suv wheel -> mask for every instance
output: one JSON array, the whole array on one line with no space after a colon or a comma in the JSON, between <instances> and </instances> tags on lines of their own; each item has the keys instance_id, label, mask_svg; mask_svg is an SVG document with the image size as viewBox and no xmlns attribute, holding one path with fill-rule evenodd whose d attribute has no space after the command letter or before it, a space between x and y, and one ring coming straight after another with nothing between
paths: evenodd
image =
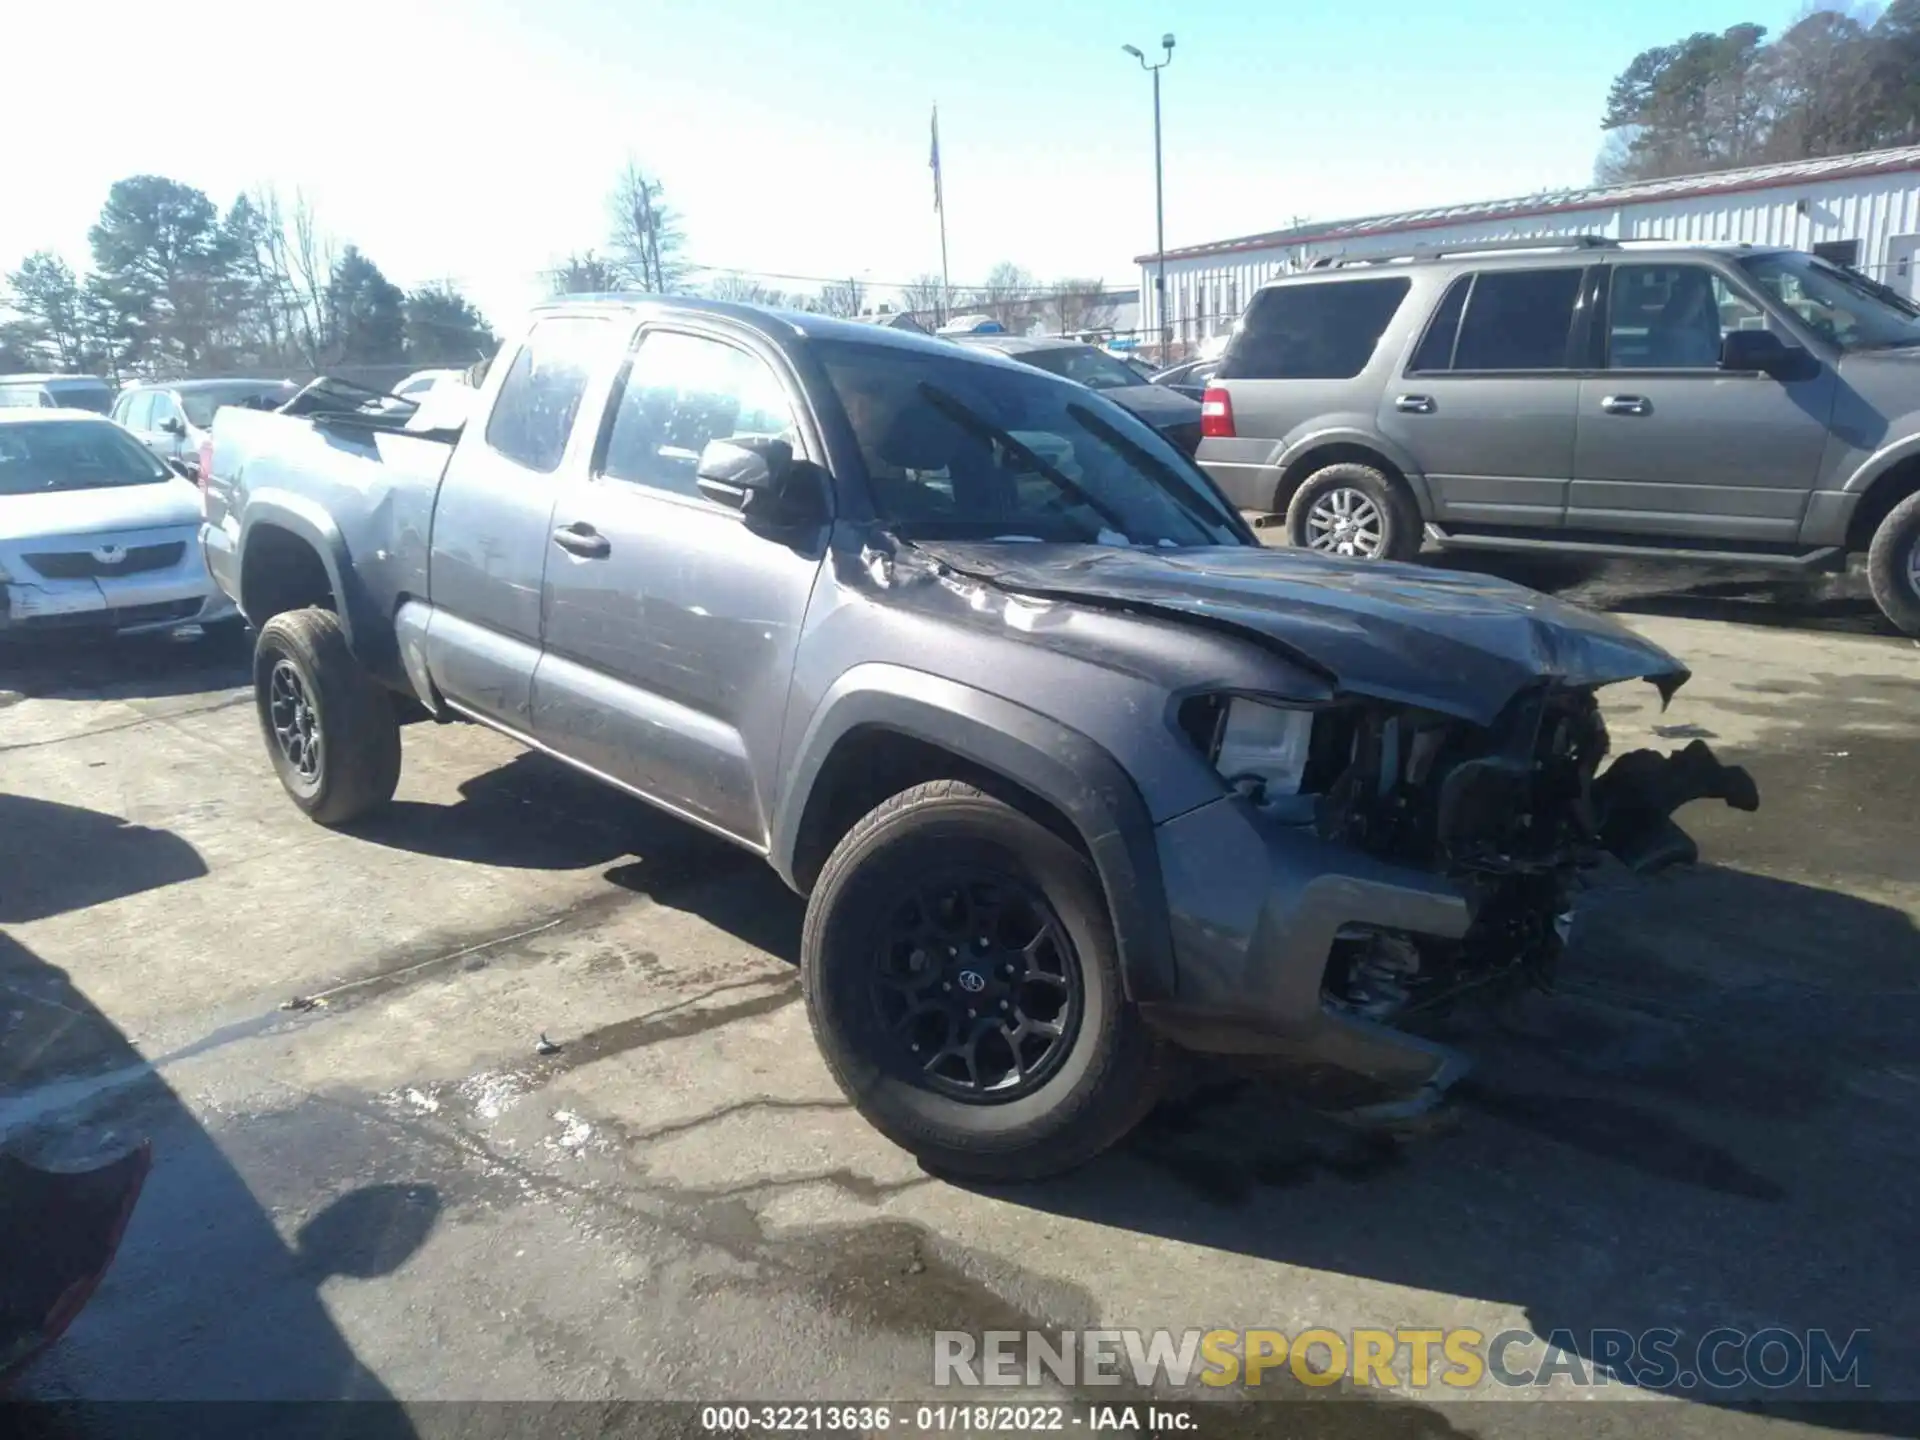
<instances>
[{"instance_id":1,"label":"suv wheel","mask_svg":"<svg viewBox=\"0 0 1920 1440\"><path fill-rule=\"evenodd\" d=\"M1421 541L1420 517L1411 496L1393 478L1371 466L1351 462L1329 465L1313 473L1297 490L1287 510L1286 524L1291 544L1325 554L1366 559L1409 560L1418 553Z\"/></svg>"},{"instance_id":2,"label":"suv wheel","mask_svg":"<svg viewBox=\"0 0 1920 1440\"><path fill-rule=\"evenodd\" d=\"M348 823L386 804L396 788L402 761L397 715L386 691L362 668L350 650L336 614L309 607L277 615L262 627L253 658L256 704L264 740L284 788L303 812L320 824L332 826Z\"/></svg>"},{"instance_id":3,"label":"suv wheel","mask_svg":"<svg viewBox=\"0 0 1920 1440\"><path fill-rule=\"evenodd\" d=\"M842 1090L867 1121L936 1171L983 1180L1027 1180L1071 1169L1115 1143L1146 1113L1159 1089L1161 1045L1124 996L1105 898L1090 865L1073 847L1022 811L960 781L920 784L884 803L855 824L829 857L809 900L802 942L803 984L815 1037Z\"/></svg>"},{"instance_id":4,"label":"suv wheel","mask_svg":"<svg viewBox=\"0 0 1920 1440\"><path fill-rule=\"evenodd\" d=\"M1871 541L1866 565L1870 589L1879 608L1904 634L1920 637L1920 491L1897 504L1881 522Z\"/></svg>"}]
</instances>

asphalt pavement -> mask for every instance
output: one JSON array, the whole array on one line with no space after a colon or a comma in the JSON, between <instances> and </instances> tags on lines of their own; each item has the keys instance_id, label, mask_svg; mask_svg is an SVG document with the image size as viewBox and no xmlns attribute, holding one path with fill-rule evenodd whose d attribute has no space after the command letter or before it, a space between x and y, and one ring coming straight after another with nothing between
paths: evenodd
<instances>
[{"instance_id":1,"label":"asphalt pavement","mask_svg":"<svg viewBox=\"0 0 1920 1440\"><path fill-rule=\"evenodd\" d=\"M1396 1141L1330 1124L1270 1074L1198 1070L1130 1143L1074 1176L1013 1190L965 1189L927 1175L847 1109L812 1047L794 971L801 905L759 862L472 726L411 725L393 813L346 834L310 826L284 798L264 758L239 649L183 640L0 653L0 1146L51 1164L78 1164L151 1137L157 1165L114 1269L70 1333L24 1380L30 1397L477 1400L906 1398L931 1394L933 1330L1422 1326L1565 1331L1789 1327L1871 1331L1870 1399L1920 1399L1910 1252L1920 1189L1920 843L1920 646L1885 632L1844 580L1784 593L1772 579L1604 567L1529 579L1612 609L1693 664L1696 676L1663 714L1649 686L1615 687L1606 706L1617 747L1705 738L1760 779L1759 816L1696 805L1682 817L1703 846L1702 864L1646 883L1609 879L1584 899L1562 990L1460 1035L1482 1063L1444 1124ZM1789 1418L1754 1414L1710 1392L1635 1407L1625 1386L1551 1388L1623 1403L1539 1410L1539 1391L1483 1386L1469 1399L1333 1388L1300 1433L1523 1435L1572 1426L1715 1435L1900 1430L1888 1414L1814 1403Z\"/></svg>"}]
</instances>

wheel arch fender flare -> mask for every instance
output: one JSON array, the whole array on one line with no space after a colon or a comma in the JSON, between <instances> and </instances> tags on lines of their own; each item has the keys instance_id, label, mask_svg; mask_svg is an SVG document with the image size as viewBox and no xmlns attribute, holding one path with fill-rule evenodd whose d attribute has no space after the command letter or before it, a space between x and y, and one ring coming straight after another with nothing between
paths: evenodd
<instances>
[{"instance_id":1,"label":"wheel arch fender flare","mask_svg":"<svg viewBox=\"0 0 1920 1440\"><path fill-rule=\"evenodd\" d=\"M847 670L823 695L785 767L788 778L771 827L769 859L791 884L803 821L815 784L839 742L857 728L881 728L940 749L1022 787L1059 811L1073 827L1092 861L1107 901L1127 995L1136 1001L1171 999L1177 991L1171 928L1151 816L1134 783L1114 757L1092 739L1060 721L1006 699L947 678L891 664L870 663Z\"/></svg>"},{"instance_id":2,"label":"wheel arch fender flare","mask_svg":"<svg viewBox=\"0 0 1920 1440\"><path fill-rule=\"evenodd\" d=\"M1423 515L1432 511L1426 478L1411 454L1376 430L1353 422L1320 426L1308 432L1291 435L1284 441L1271 462L1283 488L1290 490L1307 479L1311 470L1293 476L1293 470L1317 451L1334 448L1366 450L1372 452L1388 463L1407 487ZM1338 458L1328 463L1342 463Z\"/></svg>"},{"instance_id":3,"label":"wheel arch fender flare","mask_svg":"<svg viewBox=\"0 0 1920 1440\"><path fill-rule=\"evenodd\" d=\"M340 623L350 648L366 663L381 657L364 654L367 645L380 649L380 637L386 628L380 616L372 611L370 597L356 579L351 551L335 519L324 507L297 493L277 488L255 492L247 497L237 548L243 577L250 544L259 527L268 526L288 532L310 545L325 571ZM261 617L249 616L256 624L264 623Z\"/></svg>"}]
</instances>

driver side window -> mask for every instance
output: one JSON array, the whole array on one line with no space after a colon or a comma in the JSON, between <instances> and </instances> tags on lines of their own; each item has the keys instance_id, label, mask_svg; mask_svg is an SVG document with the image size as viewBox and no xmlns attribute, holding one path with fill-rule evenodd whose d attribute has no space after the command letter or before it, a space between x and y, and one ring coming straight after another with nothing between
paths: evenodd
<instances>
[{"instance_id":1,"label":"driver side window","mask_svg":"<svg viewBox=\"0 0 1920 1440\"><path fill-rule=\"evenodd\" d=\"M653 331L643 336L624 379L599 471L603 475L679 495L701 499L695 476L702 451L713 440L759 437L783 439L798 452L802 449L798 427L784 387L764 360L717 339L671 331Z\"/></svg>"},{"instance_id":2,"label":"driver side window","mask_svg":"<svg viewBox=\"0 0 1920 1440\"><path fill-rule=\"evenodd\" d=\"M1731 330L1765 328L1765 314L1750 302L1733 291L1717 273L1701 265L1617 265L1612 272L1608 305L1608 362L1611 369L1717 369L1723 336Z\"/></svg>"}]
</instances>

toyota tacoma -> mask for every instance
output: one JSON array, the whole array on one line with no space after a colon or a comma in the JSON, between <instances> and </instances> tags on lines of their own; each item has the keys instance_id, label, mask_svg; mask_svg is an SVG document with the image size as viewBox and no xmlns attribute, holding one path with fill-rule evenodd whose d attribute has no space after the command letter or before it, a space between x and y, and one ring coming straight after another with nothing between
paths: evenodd
<instances>
[{"instance_id":1,"label":"toyota tacoma","mask_svg":"<svg viewBox=\"0 0 1920 1440\"><path fill-rule=\"evenodd\" d=\"M1452 1079L1452 1053L1418 1035L1420 1019L1464 994L1546 979L1564 945L1573 887L1606 852L1643 871L1694 856L1670 812L1703 796L1754 806L1752 781L1705 748L1608 757L1598 689L1643 680L1667 696L1688 677L1677 659L1614 622L1495 579L1268 549L1183 452L1099 393L990 354L874 327L705 301L598 296L546 306L436 415L320 380L276 413L221 410L206 471L204 540L211 572L259 630L253 678L265 747L291 799L320 824L349 825L387 802L399 776L404 713L483 723L762 856L807 902L800 964L811 1024L834 1075L863 1116L938 1171L1004 1180L1065 1170L1111 1145L1146 1112L1173 1049L1272 1054L1357 1076L1381 1096L1428 1096Z\"/></svg>"}]
</instances>

